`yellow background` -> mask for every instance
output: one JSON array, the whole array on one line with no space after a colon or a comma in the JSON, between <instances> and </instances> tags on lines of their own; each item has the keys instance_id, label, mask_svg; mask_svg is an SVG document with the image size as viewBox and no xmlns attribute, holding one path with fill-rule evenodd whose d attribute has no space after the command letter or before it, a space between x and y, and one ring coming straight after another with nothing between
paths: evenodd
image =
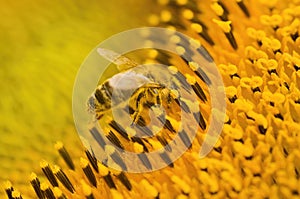
<instances>
[{"instance_id":1,"label":"yellow background","mask_svg":"<svg viewBox=\"0 0 300 199\"><path fill-rule=\"evenodd\" d=\"M28 187L30 171L40 171L39 163L43 158L50 162L54 161L58 156L53 147L55 141L61 140L71 149L81 144L74 128L71 103L72 99L72 89L76 74L81 64L90 51L100 42L114 34L127 29L146 25L146 19L151 1L134 1L112 0L108 1L100 0L83 1L59 0L48 1L44 0L38 1L30 0L14 1L0 0L0 95L0 183L9 179L16 188L22 192ZM4 192L1 185L0 198Z\"/></svg>"}]
</instances>

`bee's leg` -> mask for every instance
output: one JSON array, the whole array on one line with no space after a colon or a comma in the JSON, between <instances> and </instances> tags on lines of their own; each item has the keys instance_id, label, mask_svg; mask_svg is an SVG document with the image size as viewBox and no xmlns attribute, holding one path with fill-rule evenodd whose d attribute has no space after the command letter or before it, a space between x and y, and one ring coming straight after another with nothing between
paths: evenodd
<instances>
[{"instance_id":1,"label":"bee's leg","mask_svg":"<svg viewBox=\"0 0 300 199\"><path fill-rule=\"evenodd\" d=\"M139 119L140 119L140 115L142 112L145 105L149 107L150 108L154 105L161 105L162 103L161 96L160 98L160 93L157 88L153 88L149 87L151 88L144 88L145 90L141 93L139 95L136 100L136 109L134 113L133 114L133 120L132 125L138 123Z\"/></svg>"},{"instance_id":2,"label":"bee's leg","mask_svg":"<svg viewBox=\"0 0 300 199\"><path fill-rule=\"evenodd\" d=\"M135 126L133 125L137 124L137 121L139 117L139 112L137 109L133 114L133 119L131 125L131 126Z\"/></svg>"},{"instance_id":3,"label":"bee's leg","mask_svg":"<svg viewBox=\"0 0 300 199\"><path fill-rule=\"evenodd\" d=\"M142 99L142 98L146 97L143 95L146 95L142 92L140 92L136 98L135 104L135 108L138 109L138 107L140 103L140 102Z\"/></svg>"},{"instance_id":4,"label":"bee's leg","mask_svg":"<svg viewBox=\"0 0 300 199\"><path fill-rule=\"evenodd\" d=\"M95 116L95 120L99 120L105 115L101 113L100 113L96 113Z\"/></svg>"},{"instance_id":5,"label":"bee's leg","mask_svg":"<svg viewBox=\"0 0 300 199\"><path fill-rule=\"evenodd\" d=\"M141 112L142 112L145 99L145 95L141 95L143 96L139 98L137 98L136 105L136 109L134 113L133 114L133 120L131 124L131 126L135 125L135 123L136 125L140 117Z\"/></svg>"},{"instance_id":6,"label":"bee's leg","mask_svg":"<svg viewBox=\"0 0 300 199\"><path fill-rule=\"evenodd\" d=\"M162 93L160 93L156 96L156 100L155 98L156 101L156 104L160 106L162 105Z\"/></svg>"},{"instance_id":7,"label":"bee's leg","mask_svg":"<svg viewBox=\"0 0 300 199\"><path fill-rule=\"evenodd\" d=\"M160 96L159 95L161 102L163 98L166 98L167 100L167 107L170 108L170 106L173 100L178 100L179 96L178 92L176 90L172 89L171 90L166 88L164 88L161 93Z\"/></svg>"},{"instance_id":8,"label":"bee's leg","mask_svg":"<svg viewBox=\"0 0 300 199\"><path fill-rule=\"evenodd\" d=\"M156 99L157 93L156 88L149 88L145 90L145 98L146 100L145 105L149 108L151 108L155 103L156 105ZM155 99L154 100L154 103L153 100L151 101L150 101L151 99Z\"/></svg>"},{"instance_id":9,"label":"bee's leg","mask_svg":"<svg viewBox=\"0 0 300 199\"><path fill-rule=\"evenodd\" d=\"M151 88L149 92L151 92L152 96L153 99L154 97L154 104L158 106L161 106L162 104L162 90L156 88L152 90ZM147 98L147 100L150 99L152 98Z\"/></svg>"}]
</instances>

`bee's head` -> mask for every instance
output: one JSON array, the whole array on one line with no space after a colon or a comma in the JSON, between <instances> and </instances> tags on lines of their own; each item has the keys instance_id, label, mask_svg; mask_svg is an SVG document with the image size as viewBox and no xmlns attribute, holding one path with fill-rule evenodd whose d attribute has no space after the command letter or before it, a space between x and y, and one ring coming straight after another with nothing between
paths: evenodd
<instances>
[{"instance_id":1,"label":"bee's head","mask_svg":"<svg viewBox=\"0 0 300 199\"><path fill-rule=\"evenodd\" d=\"M93 96L89 97L89 98L87 102L87 106L88 112L94 114L96 109L96 101L94 100L96 100L94 96Z\"/></svg>"},{"instance_id":2,"label":"bee's head","mask_svg":"<svg viewBox=\"0 0 300 199\"><path fill-rule=\"evenodd\" d=\"M110 109L110 101L109 101L105 91L103 88L104 87L98 87L92 95L88 98L87 103L87 111L95 116L96 119L100 119L106 111Z\"/></svg>"},{"instance_id":3,"label":"bee's head","mask_svg":"<svg viewBox=\"0 0 300 199\"><path fill-rule=\"evenodd\" d=\"M97 99L93 96L89 97L89 98L87 102L87 111L92 114L93 114L95 119L100 120L103 115L103 110L102 110L100 105L99 107L99 102L97 102Z\"/></svg>"}]
</instances>

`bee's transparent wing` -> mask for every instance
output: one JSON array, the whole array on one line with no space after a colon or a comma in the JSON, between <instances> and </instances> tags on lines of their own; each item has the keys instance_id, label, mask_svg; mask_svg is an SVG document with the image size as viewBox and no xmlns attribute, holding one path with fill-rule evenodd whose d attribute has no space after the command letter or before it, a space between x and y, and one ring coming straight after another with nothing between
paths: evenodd
<instances>
[{"instance_id":1,"label":"bee's transparent wing","mask_svg":"<svg viewBox=\"0 0 300 199\"><path fill-rule=\"evenodd\" d=\"M106 59L111 62L117 65L118 70L120 71L124 71L131 68L138 66L139 64L134 61L111 50L106 49L102 48L98 48L97 50L98 54Z\"/></svg>"}]
</instances>

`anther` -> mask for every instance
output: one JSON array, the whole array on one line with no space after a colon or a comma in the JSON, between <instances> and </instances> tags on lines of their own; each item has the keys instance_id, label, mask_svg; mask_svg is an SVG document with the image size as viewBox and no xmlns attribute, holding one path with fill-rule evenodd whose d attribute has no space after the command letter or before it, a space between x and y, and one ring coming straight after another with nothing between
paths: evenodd
<instances>
[{"instance_id":1,"label":"anther","mask_svg":"<svg viewBox=\"0 0 300 199\"><path fill-rule=\"evenodd\" d=\"M71 170L75 170L75 167L71 157L70 156L68 152L65 148L62 142L57 142L55 145L55 149L58 150L59 153L66 163Z\"/></svg>"}]
</instances>

